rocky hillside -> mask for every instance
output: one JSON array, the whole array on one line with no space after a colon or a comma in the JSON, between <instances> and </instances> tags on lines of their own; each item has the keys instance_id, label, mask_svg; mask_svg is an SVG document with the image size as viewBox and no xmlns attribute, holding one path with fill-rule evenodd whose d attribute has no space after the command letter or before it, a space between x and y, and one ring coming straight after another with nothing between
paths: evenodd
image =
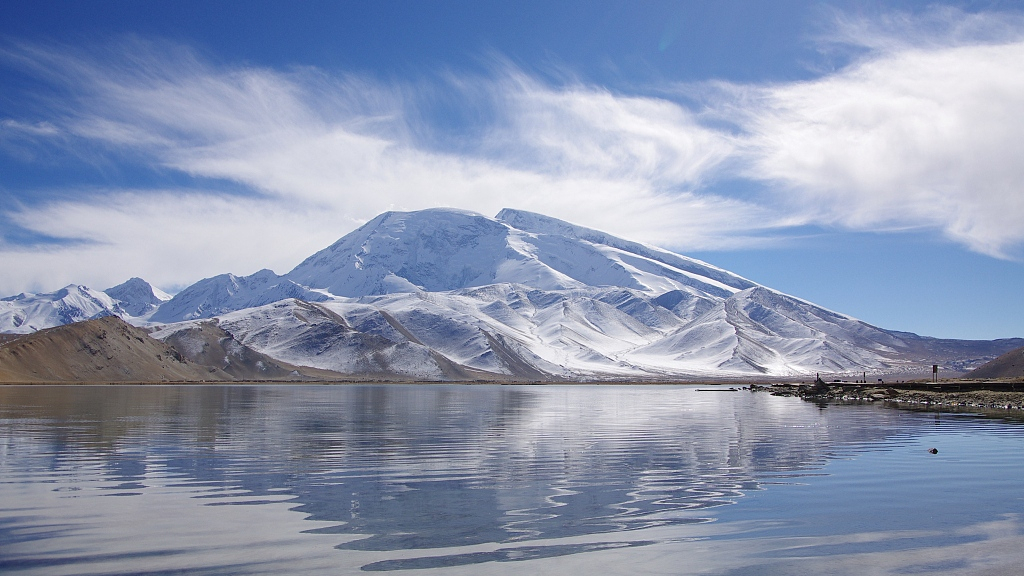
<instances>
[{"instance_id":1,"label":"rocky hillside","mask_svg":"<svg viewBox=\"0 0 1024 576\"><path fill-rule=\"evenodd\" d=\"M0 382L114 382L231 380L230 376L218 368L195 364L184 357L170 345L150 337L145 330L129 325L118 317L109 316L47 329L9 341L0 348Z\"/></svg>"},{"instance_id":2,"label":"rocky hillside","mask_svg":"<svg viewBox=\"0 0 1024 576\"><path fill-rule=\"evenodd\" d=\"M280 361L258 352L236 340L233 335L220 327L216 320L194 323L163 339L194 364L220 369L235 380L335 380L344 379L345 375L331 371L295 365Z\"/></svg>"}]
</instances>

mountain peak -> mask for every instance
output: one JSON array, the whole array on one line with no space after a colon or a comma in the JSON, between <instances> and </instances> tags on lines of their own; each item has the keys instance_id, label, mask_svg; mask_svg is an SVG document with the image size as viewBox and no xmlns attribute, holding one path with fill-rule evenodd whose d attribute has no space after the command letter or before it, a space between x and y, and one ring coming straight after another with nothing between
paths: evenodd
<instances>
[{"instance_id":1,"label":"mountain peak","mask_svg":"<svg viewBox=\"0 0 1024 576\"><path fill-rule=\"evenodd\" d=\"M577 284L559 275L541 272L540 267L530 265L531 256L523 253L513 236L513 229L500 221L472 212L448 208L438 208L411 212L389 212L378 217L302 262L285 277L311 288L325 289L337 296L353 296L422 291L443 291L517 280L517 264L524 264L533 273L523 276L546 287L566 287Z\"/></svg>"},{"instance_id":2,"label":"mountain peak","mask_svg":"<svg viewBox=\"0 0 1024 576\"><path fill-rule=\"evenodd\" d=\"M160 306L150 319L154 322L177 322L187 320L210 318L228 312L262 305L290 298L297 298L309 301L323 301L327 296L308 289L280 276L268 269L263 269L248 276L238 276L228 273L201 280L182 291Z\"/></svg>"},{"instance_id":3,"label":"mountain peak","mask_svg":"<svg viewBox=\"0 0 1024 576\"><path fill-rule=\"evenodd\" d=\"M104 290L107 295L119 302L121 306L130 316L139 317L149 314L163 303L171 299L171 296L142 279L137 277L133 277L121 284Z\"/></svg>"},{"instance_id":4,"label":"mountain peak","mask_svg":"<svg viewBox=\"0 0 1024 576\"><path fill-rule=\"evenodd\" d=\"M167 301L147 282L135 277L102 293L75 284L53 293L0 299L0 331L22 333L108 314L133 315L132 322L176 323L157 332L167 338L179 333L192 334L181 342L217 357L229 356L237 343L271 359L345 373L422 378L661 378L685 375L791 375L821 372L917 369L922 362L956 361L961 364L1020 345L1022 341L982 343L930 339L887 331L775 291L699 260L543 215L507 208L493 218L463 210L439 208L421 211L384 213L312 256L283 277L266 268L246 276L224 274L196 282ZM213 317L219 329L199 338L204 319Z\"/></svg>"},{"instance_id":5,"label":"mountain peak","mask_svg":"<svg viewBox=\"0 0 1024 576\"><path fill-rule=\"evenodd\" d=\"M119 304L106 293L94 290L82 285L71 284L54 292L37 294L22 294L17 297L0 300L0 332L19 333L30 333L40 329L111 315L122 315L124 311Z\"/></svg>"},{"instance_id":6,"label":"mountain peak","mask_svg":"<svg viewBox=\"0 0 1024 576\"><path fill-rule=\"evenodd\" d=\"M539 214L506 208L493 218L458 209L438 208L411 212L389 212L379 216L301 263L285 277L297 283L314 289L324 289L337 296L358 296L421 291L448 291L500 283L515 283L538 289L553 290L606 286L618 286L657 294L683 288L722 297L757 284L703 262Z\"/></svg>"}]
</instances>

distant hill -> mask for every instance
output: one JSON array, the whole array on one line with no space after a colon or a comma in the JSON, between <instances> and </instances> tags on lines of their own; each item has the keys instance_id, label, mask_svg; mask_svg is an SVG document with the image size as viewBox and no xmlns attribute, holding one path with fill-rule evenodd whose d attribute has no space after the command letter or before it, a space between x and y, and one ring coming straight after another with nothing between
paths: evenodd
<instances>
[{"instance_id":1,"label":"distant hill","mask_svg":"<svg viewBox=\"0 0 1024 576\"><path fill-rule=\"evenodd\" d=\"M966 374L964 378L1024 378L1024 346L1010 351Z\"/></svg>"},{"instance_id":2,"label":"distant hill","mask_svg":"<svg viewBox=\"0 0 1024 576\"><path fill-rule=\"evenodd\" d=\"M132 326L114 315L43 330L9 341L0 348L0 382L106 382L231 380L231 376L218 368L199 365L188 360L170 345L150 337L145 330Z\"/></svg>"}]
</instances>

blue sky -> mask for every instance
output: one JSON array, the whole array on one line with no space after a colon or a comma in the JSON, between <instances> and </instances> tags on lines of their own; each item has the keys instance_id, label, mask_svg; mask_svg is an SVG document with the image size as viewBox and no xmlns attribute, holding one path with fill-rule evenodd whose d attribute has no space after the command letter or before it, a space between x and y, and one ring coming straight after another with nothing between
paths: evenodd
<instances>
[{"instance_id":1,"label":"blue sky","mask_svg":"<svg viewBox=\"0 0 1024 576\"><path fill-rule=\"evenodd\" d=\"M280 273L382 211L452 206L492 215L504 206L532 210L695 256L775 288L883 327L940 337L985 338L1024 336L1024 161L1024 2L739 1L705 2L417 2L50 2L7 0L0 13L0 294L54 290L73 281L102 289L137 275L171 291L217 273L248 274L266 266Z\"/></svg>"}]
</instances>

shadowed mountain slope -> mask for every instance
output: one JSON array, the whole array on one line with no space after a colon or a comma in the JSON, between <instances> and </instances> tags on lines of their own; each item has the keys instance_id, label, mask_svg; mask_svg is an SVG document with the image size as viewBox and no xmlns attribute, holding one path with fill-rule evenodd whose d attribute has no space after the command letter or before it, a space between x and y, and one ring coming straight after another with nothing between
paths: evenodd
<instances>
[{"instance_id":1,"label":"shadowed mountain slope","mask_svg":"<svg viewBox=\"0 0 1024 576\"><path fill-rule=\"evenodd\" d=\"M109 316L101 318L47 329L7 342L0 349L0 382L137 382L229 380L230 376L219 369L195 364L189 361L170 345L150 337L145 330L129 325L118 317Z\"/></svg>"},{"instance_id":2,"label":"shadowed mountain slope","mask_svg":"<svg viewBox=\"0 0 1024 576\"><path fill-rule=\"evenodd\" d=\"M964 378L976 378L980 379L999 378L1024 378L1024 346L1010 351L966 374Z\"/></svg>"},{"instance_id":3,"label":"shadowed mountain slope","mask_svg":"<svg viewBox=\"0 0 1024 576\"><path fill-rule=\"evenodd\" d=\"M345 374L313 368L297 366L271 358L237 341L234 336L220 327L215 319L193 324L175 332L164 339L190 361L196 364L219 369L235 380L336 380L345 378Z\"/></svg>"}]
</instances>

